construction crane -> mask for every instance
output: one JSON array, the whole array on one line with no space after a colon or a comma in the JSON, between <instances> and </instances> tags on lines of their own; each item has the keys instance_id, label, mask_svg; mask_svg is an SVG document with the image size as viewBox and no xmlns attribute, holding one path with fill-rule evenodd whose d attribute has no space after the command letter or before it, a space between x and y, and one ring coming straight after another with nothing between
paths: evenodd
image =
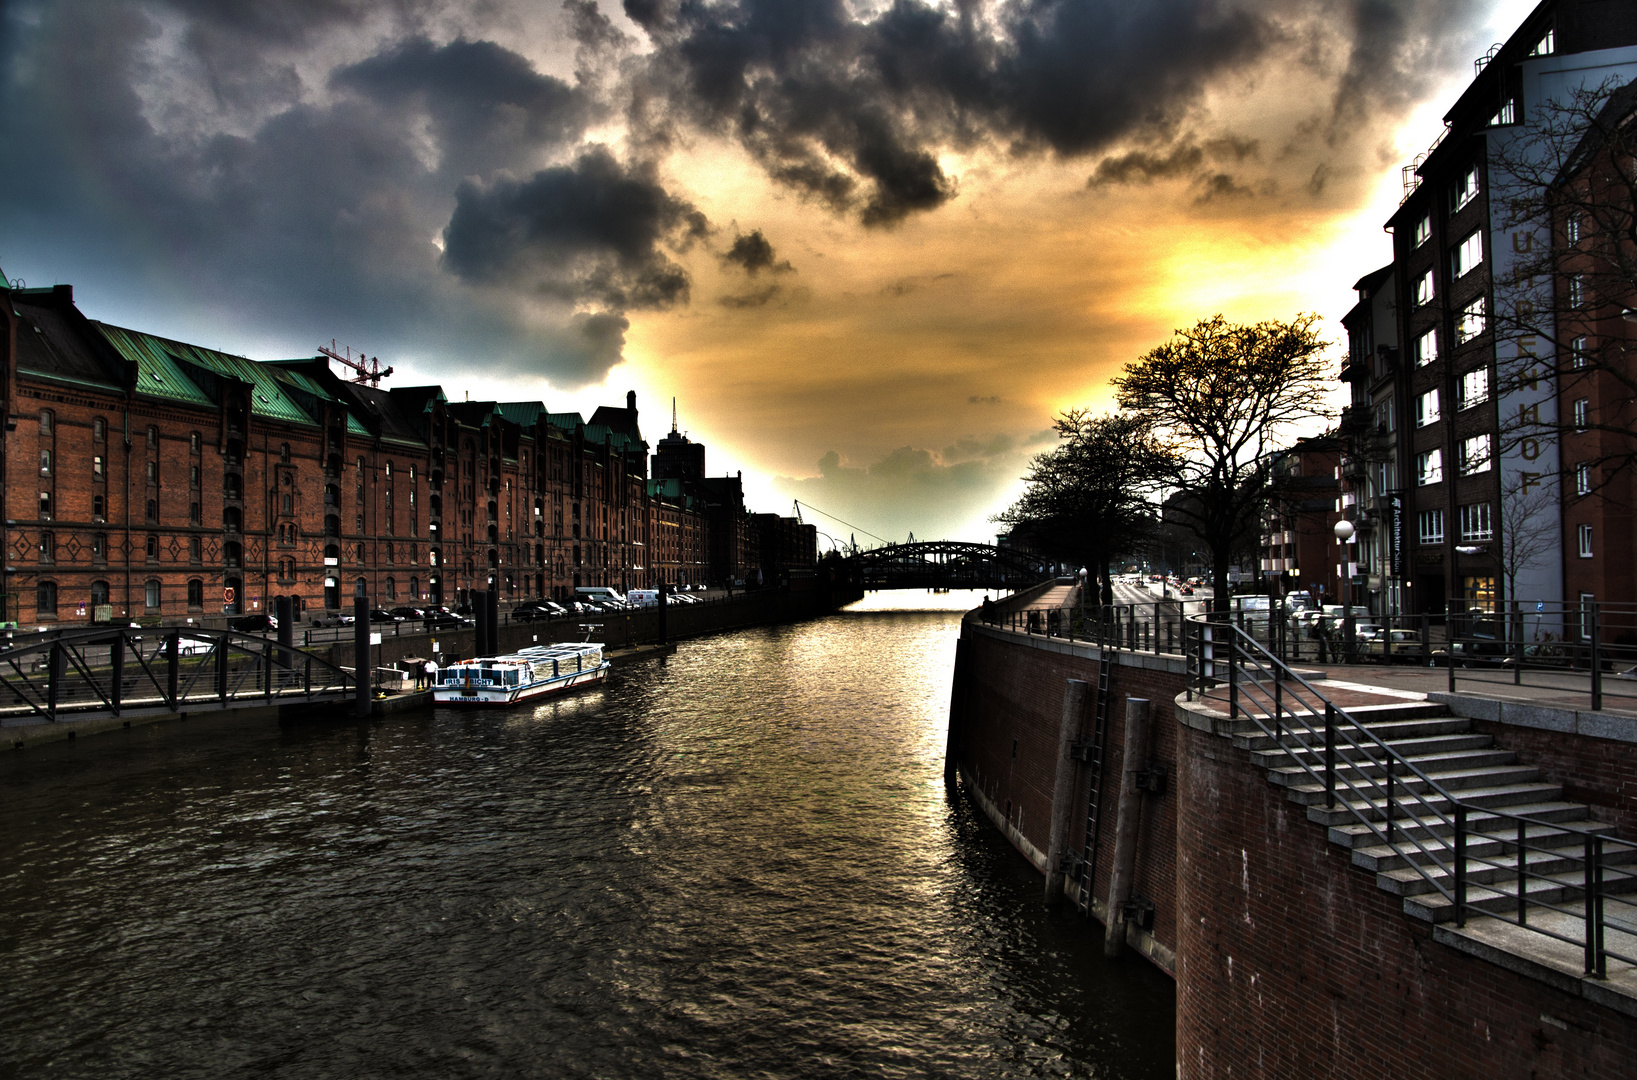
<instances>
[{"instance_id":1,"label":"construction crane","mask_svg":"<svg viewBox=\"0 0 1637 1080\"><path fill-rule=\"evenodd\" d=\"M333 338L330 347L319 346L318 351L322 354L355 371L351 381L361 384L367 382L374 388L378 388L381 379L391 375L394 369L390 366L380 369L378 357L366 357L361 351L356 360L352 357L350 347L345 347L345 355Z\"/></svg>"}]
</instances>

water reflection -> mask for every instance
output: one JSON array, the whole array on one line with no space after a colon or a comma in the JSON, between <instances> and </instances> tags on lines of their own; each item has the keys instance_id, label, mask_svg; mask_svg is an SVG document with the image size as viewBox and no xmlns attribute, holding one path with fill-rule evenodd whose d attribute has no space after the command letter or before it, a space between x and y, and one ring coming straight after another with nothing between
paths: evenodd
<instances>
[{"instance_id":1,"label":"water reflection","mask_svg":"<svg viewBox=\"0 0 1637 1080\"><path fill-rule=\"evenodd\" d=\"M252 1069L285 1076L1173 1076L1171 984L1139 962L1103 967L1095 934L1074 916L1042 913L1035 873L942 786L941 761L955 615L881 610L686 644L668 662L621 669L607 687L516 713L438 713L372 724L243 731L219 722L27 751L0 764L9 827L0 838L0 898L10 975L0 991L0 1074L74 1076L218 1075Z\"/></svg>"}]
</instances>

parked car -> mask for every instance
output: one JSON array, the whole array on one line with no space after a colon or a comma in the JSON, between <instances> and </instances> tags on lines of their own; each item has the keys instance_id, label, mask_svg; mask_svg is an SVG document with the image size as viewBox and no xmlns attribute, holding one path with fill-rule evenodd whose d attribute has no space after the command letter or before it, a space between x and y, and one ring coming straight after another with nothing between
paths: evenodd
<instances>
[{"instance_id":1,"label":"parked car","mask_svg":"<svg viewBox=\"0 0 1637 1080\"><path fill-rule=\"evenodd\" d=\"M371 623L395 623L404 621L403 617L385 609L375 608L370 610L369 615Z\"/></svg>"},{"instance_id":2,"label":"parked car","mask_svg":"<svg viewBox=\"0 0 1637 1080\"><path fill-rule=\"evenodd\" d=\"M247 633L259 633L276 632L279 624L276 616L265 613L258 613L229 620L229 628L235 631Z\"/></svg>"},{"instance_id":3,"label":"parked car","mask_svg":"<svg viewBox=\"0 0 1637 1080\"><path fill-rule=\"evenodd\" d=\"M313 626L324 627L333 627L348 626L354 624L355 618L352 614L338 611L328 612L313 616Z\"/></svg>"},{"instance_id":4,"label":"parked car","mask_svg":"<svg viewBox=\"0 0 1637 1080\"><path fill-rule=\"evenodd\" d=\"M424 609L412 606L401 606L390 609L392 614L407 621L418 621L426 618L426 614Z\"/></svg>"},{"instance_id":5,"label":"parked car","mask_svg":"<svg viewBox=\"0 0 1637 1080\"><path fill-rule=\"evenodd\" d=\"M525 602L512 609L510 616L513 620L526 622L551 618L556 613L540 602Z\"/></svg>"},{"instance_id":6,"label":"parked car","mask_svg":"<svg viewBox=\"0 0 1637 1080\"><path fill-rule=\"evenodd\" d=\"M445 607L423 609L423 618L429 628L457 628L474 624L474 620L459 616Z\"/></svg>"},{"instance_id":7,"label":"parked car","mask_svg":"<svg viewBox=\"0 0 1637 1080\"><path fill-rule=\"evenodd\" d=\"M1363 656L1387 662L1420 664L1426 661L1426 653L1422 645L1419 631L1408 629L1385 630L1372 626L1368 635L1361 630L1359 637L1359 652Z\"/></svg>"}]
</instances>

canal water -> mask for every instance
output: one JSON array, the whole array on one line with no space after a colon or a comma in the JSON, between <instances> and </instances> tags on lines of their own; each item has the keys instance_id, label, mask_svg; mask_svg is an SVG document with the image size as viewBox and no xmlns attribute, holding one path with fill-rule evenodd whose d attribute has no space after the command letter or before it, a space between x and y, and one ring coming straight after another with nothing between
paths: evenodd
<instances>
[{"instance_id":1,"label":"canal water","mask_svg":"<svg viewBox=\"0 0 1637 1080\"><path fill-rule=\"evenodd\" d=\"M0 754L0 1076L9 1077L842 1077L1174 1077L1174 987L1140 959L1105 964L1096 925L1041 909L1039 876L941 780L957 614L896 608L973 606L971 597L883 593L828 619L683 643L672 658L619 669L607 687L531 709L275 726L201 720Z\"/></svg>"}]
</instances>

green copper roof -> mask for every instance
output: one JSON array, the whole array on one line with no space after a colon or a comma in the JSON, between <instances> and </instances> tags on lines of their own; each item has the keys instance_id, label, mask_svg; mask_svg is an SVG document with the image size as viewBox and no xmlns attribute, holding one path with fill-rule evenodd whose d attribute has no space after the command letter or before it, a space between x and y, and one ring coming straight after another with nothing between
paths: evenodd
<instances>
[{"instance_id":1,"label":"green copper roof","mask_svg":"<svg viewBox=\"0 0 1637 1080\"><path fill-rule=\"evenodd\" d=\"M545 405L537 400L530 402L503 402L498 404L497 410L505 419L522 427L533 427L540 416L547 413Z\"/></svg>"},{"instance_id":2,"label":"green copper roof","mask_svg":"<svg viewBox=\"0 0 1637 1080\"><path fill-rule=\"evenodd\" d=\"M584 425L583 417L578 412L570 413L553 413L547 412L547 422L552 426L571 432Z\"/></svg>"},{"instance_id":3,"label":"green copper roof","mask_svg":"<svg viewBox=\"0 0 1637 1080\"><path fill-rule=\"evenodd\" d=\"M213 404L205 393L189 379L158 339L148 335L97 322L95 326L122 357L138 364L137 392L148 396L206 406Z\"/></svg>"},{"instance_id":4,"label":"green copper roof","mask_svg":"<svg viewBox=\"0 0 1637 1080\"><path fill-rule=\"evenodd\" d=\"M284 391L272 368L245 358L180 343L166 342L164 347L184 363L191 363L252 385L251 406L253 415L290 422L312 425L317 423L317 418L307 413Z\"/></svg>"}]
</instances>

